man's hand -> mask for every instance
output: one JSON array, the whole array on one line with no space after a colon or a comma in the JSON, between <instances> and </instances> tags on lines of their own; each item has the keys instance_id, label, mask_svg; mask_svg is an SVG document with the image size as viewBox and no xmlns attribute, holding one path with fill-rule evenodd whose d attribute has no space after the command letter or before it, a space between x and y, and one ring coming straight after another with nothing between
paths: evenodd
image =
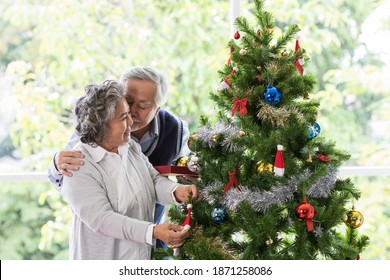
<instances>
[{"instance_id":1,"label":"man's hand","mask_svg":"<svg viewBox=\"0 0 390 280\"><path fill-rule=\"evenodd\" d=\"M174 193L175 198L177 201L178 202L184 202L186 201L191 197L196 200L200 200L201 199L199 195L198 189L197 189L196 185L179 185L176 189Z\"/></svg>"},{"instance_id":2,"label":"man's hand","mask_svg":"<svg viewBox=\"0 0 390 280\"><path fill-rule=\"evenodd\" d=\"M55 155L55 159L54 160L55 166L58 171L65 176L69 176L70 178L73 174L69 171L77 171L84 163L84 159L83 161L84 155L78 150L62 150Z\"/></svg>"}]
</instances>

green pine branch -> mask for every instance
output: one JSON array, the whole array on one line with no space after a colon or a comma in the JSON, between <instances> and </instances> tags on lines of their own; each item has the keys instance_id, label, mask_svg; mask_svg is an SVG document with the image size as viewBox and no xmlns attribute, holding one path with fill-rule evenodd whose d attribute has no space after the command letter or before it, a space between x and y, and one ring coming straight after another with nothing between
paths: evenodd
<instances>
[{"instance_id":1,"label":"green pine branch","mask_svg":"<svg viewBox=\"0 0 390 280\"><path fill-rule=\"evenodd\" d=\"M296 35L300 30L300 29L298 25L290 25L283 35L278 38L277 41L277 42L273 50L277 52L283 50L286 46Z\"/></svg>"}]
</instances>

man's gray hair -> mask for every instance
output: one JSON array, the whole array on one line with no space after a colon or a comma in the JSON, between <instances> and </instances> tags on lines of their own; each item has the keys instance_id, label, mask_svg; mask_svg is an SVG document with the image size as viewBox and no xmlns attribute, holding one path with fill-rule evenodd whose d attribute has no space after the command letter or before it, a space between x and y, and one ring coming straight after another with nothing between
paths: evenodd
<instances>
[{"instance_id":1,"label":"man's gray hair","mask_svg":"<svg viewBox=\"0 0 390 280\"><path fill-rule=\"evenodd\" d=\"M147 66L137 66L127 69L121 76L120 81L124 86L127 92L127 84L128 80L142 80L149 81L155 84L157 88L156 96L155 101L158 107L161 107L164 103L166 99L167 89L167 79L165 75L161 72L151 67Z\"/></svg>"},{"instance_id":2,"label":"man's gray hair","mask_svg":"<svg viewBox=\"0 0 390 280\"><path fill-rule=\"evenodd\" d=\"M85 94L76 101L74 108L74 114L77 120L76 129L76 134L80 137L80 141L83 143L89 144L96 147L96 143L102 142L106 136L108 123L115 117L116 107L120 100L125 97L124 87L116 81L112 80L105 80L102 84L91 83L84 88Z\"/></svg>"}]
</instances>

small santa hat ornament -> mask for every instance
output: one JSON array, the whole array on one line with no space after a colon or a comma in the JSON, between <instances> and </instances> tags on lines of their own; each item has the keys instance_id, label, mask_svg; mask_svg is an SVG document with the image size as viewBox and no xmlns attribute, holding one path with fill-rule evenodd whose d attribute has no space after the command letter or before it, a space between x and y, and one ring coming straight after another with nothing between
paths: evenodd
<instances>
[{"instance_id":1,"label":"small santa hat ornament","mask_svg":"<svg viewBox=\"0 0 390 280\"><path fill-rule=\"evenodd\" d=\"M191 222L191 218L192 204L188 204L187 207L187 215L182 225L185 228L189 229L190 227Z\"/></svg>"},{"instance_id":2,"label":"small santa hat ornament","mask_svg":"<svg viewBox=\"0 0 390 280\"><path fill-rule=\"evenodd\" d=\"M283 146L281 145L277 145L277 151L275 160L274 165L274 172L275 176L283 176L284 174L284 161L282 152L283 148Z\"/></svg>"},{"instance_id":3,"label":"small santa hat ornament","mask_svg":"<svg viewBox=\"0 0 390 280\"><path fill-rule=\"evenodd\" d=\"M221 91L230 89L230 86L225 80L221 82L217 89L217 91Z\"/></svg>"},{"instance_id":4,"label":"small santa hat ornament","mask_svg":"<svg viewBox=\"0 0 390 280\"><path fill-rule=\"evenodd\" d=\"M301 75L304 73L304 70L302 66L305 64L305 61L303 57L302 57L298 59L294 62L294 64L298 71ZM294 54L296 54L300 48L299 42L299 38L297 38L296 41Z\"/></svg>"},{"instance_id":5,"label":"small santa hat ornament","mask_svg":"<svg viewBox=\"0 0 390 280\"><path fill-rule=\"evenodd\" d=\"M226 89L230 89L231 87L230 77L235 73L239 70L238 69L237 67L233 67L233 69L229 75L221 82L217 89L219 91L221 91Z\"/></svg>"},{"instance_id":6,"label":"small santa hat ornament","mask_svg":"<svg viewBox=\"0 0 390 280\"><path fill-rule=\"evenodd\" d=\"M190 229L191 225L191 216L192 204L188 204L187 207L187 215L182 225L183 227L182 231L186 231ZM175 247L174 247L173 251L173 255L176 256L180 255L179 254L179 248Z\"/></svg>"}]
</instances>

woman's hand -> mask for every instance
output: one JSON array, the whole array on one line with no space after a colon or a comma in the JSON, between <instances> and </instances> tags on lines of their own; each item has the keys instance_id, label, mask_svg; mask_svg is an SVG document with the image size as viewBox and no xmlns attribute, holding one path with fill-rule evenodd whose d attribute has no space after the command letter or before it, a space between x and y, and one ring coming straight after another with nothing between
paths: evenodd
<instances>
[{"instance_id":1,"label":"woman's hand","mask_svg":"<svg viewBox=\"0 0 390 280\"><path fill-rule=\"evenodd\" d=\"M153 238L159 239L163 241L165 243L172 246L176 247L180 247L183 245L188 234L188 230L183 230L183 227L173 224L162 224L154 226L153 231Z\"/></svg>"},{"instance_id":2,"label":"woman's hand","mask_svg":"<svg viewBox=\"0 0 390 280\"><path fill-rule=\"evenodd\" d=\"M179 185L174 192L174 194L176 201L180 203L186 201L191 197L196 200L200 200L200 198L198 190L196 186L197 185Z\"/></svg>"}]
</instances>

